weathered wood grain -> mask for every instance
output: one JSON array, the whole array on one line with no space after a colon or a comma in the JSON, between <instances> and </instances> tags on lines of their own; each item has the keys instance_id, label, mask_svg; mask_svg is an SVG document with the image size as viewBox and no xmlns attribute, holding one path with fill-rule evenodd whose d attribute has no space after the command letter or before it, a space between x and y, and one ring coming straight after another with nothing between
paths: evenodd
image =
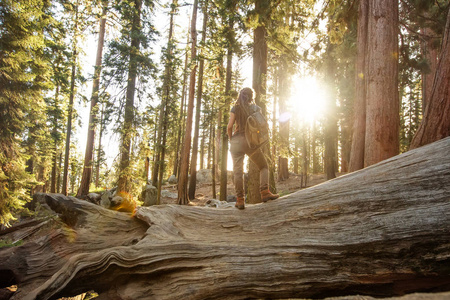
<instances>
[{"instance_id":1,"label":"weathered wood grain","mask_svg":"<svg viewBox=\"0 0 450 300\"><path fill-rule=\"evenodd\" d=\"M53 230L41 240L0 251L0 269L12 273L19 286L12 299L49 299L94 290L100 294L99 299L180 299L319 298L344 295L392 296L421 291L450 291L450 137L392 158L365 169L292 194L272 202L250 205L244 210L170 205L138 208L134 216L107 210L87 202L59 195L41 194L37 196L59 214L66 225Z\"/></svg>"}]
</instances>

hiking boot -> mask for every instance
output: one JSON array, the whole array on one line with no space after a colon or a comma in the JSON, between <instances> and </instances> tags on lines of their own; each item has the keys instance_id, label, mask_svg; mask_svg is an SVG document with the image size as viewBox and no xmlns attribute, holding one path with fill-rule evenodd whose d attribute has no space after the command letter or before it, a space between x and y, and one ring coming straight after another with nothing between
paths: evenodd
<instances>
[{"instance_id":1,"label":"hiking boot","mask_svg":"<svg viewBox=\"0 0 450 300\"><path fill-rule=\"evenodd\" d=\"M245 207L245 198L243 197L237 197L237 201L236 202L235 207L239 209L244 209Z\"/></svg>"},{"instance_id":2,"label":"hiking boot","mask_svg":"<svg viewBox=\"0 0 450 300\"><path fill-rule=\"evenodd\" d=\"M265 190L261 191L261 198L263 202L265 202L279 198L279 195L277 194L272 194L268 188L267 190Z\"/></svg>"}]
</instances>

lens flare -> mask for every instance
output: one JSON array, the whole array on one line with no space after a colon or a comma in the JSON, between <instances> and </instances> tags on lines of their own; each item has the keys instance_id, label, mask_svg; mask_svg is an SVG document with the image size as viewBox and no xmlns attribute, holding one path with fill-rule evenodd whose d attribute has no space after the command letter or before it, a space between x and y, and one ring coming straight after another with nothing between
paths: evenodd
<instances>
[{"instance_id":1,"label":"lens flare","mask_svg":"<svg viewBox=\"0 0 450 300\"><path fill-rule=\"evenodd\" d=\"M289 103L292 112L294 112L294 116L300 121L305 121L311 124L324 114L326 98L326 87L322 84L314 77L301 77L294 81L292 93Z\"/></svg>"}]
</instances>

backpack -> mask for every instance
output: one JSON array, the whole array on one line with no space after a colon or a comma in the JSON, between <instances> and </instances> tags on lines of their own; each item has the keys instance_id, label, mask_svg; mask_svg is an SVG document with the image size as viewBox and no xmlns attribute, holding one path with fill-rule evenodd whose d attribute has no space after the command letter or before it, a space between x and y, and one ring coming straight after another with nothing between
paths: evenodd
<instances>
[{"instance_id":1,"label":"backpack","mask_svg":"<svg viewBox=\"0 0 450 300\"><path fill-rule=\"evenodd\" d=\"M269 129L267 121L262 113L260 108L256 105L252 104L249 111L245 126L245 134L246 138L249 148L253 149L257 149L261 147L269 141Z\"/></svg>"}]
</instances>

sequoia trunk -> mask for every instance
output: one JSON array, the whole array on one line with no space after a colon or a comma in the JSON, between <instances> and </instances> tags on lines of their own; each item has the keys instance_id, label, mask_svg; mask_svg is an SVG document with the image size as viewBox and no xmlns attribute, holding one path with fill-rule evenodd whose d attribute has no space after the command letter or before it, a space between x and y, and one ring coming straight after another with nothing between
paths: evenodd
<instances>
[{"instance_id":1,"label":"sequoia trunk","mask_svg":"<svg viewBox=\"0 0 450 300\"><path fill-rule=\"evenodd\" d=\"M254 31L253 60L253 79L252 86L255 92L255 101L257 105L261 107L264 115L266 114L265 105L266 87L267 65L267 56L268 50L266 38L266 29L264 25L259 25ZM249 160L248 166L249 169L248 174L249 174L247 199L248 203L257 203L261 202L260 190L259 173L258 166ZM261 11L262 1L256 1L255 8L256 11Z\"/></svg>"},{"instance_id":2,"label":"sequoia trunk","mask_svg":"<svg viewBox=\"0 0 450 300\"><path fill-rule=\"evenodd\" d=\"M446 24L439 61L434 78L433 86L429 102L426 106L423 118L415 135L411 143L411 148L415 148L432 142L450 136L450 67L450 11L449 11Z\"/></svg>"},{"instance_id":3,"label":"sequoia trunk","mask_svg":"<svg viewBox=\"0 0 450 300\"><path fill-rule=\"evenodd\" d=\"M364 166L369 166L398 154L399 150L399 104L398 79L398 0L375 0L369 2L368 37L367 65L366 116L366 128L364 162Z\"/></svg>"},{"instance_id":4,"label":"sequoia trunk","mask_svg":"<svg viewBox=\"0 0 450 300\"><path fill-rule=\"evenodd\" d=\"M355 93L354 116L353 132L349 166L349 171L352 172L364 168L364 151L366 128L366 92L367 70L366 63L368 31L368 22L369 0L360 0L359 5L357 41L357 54L355 84Z\"/></svg>"}]
</instances>

